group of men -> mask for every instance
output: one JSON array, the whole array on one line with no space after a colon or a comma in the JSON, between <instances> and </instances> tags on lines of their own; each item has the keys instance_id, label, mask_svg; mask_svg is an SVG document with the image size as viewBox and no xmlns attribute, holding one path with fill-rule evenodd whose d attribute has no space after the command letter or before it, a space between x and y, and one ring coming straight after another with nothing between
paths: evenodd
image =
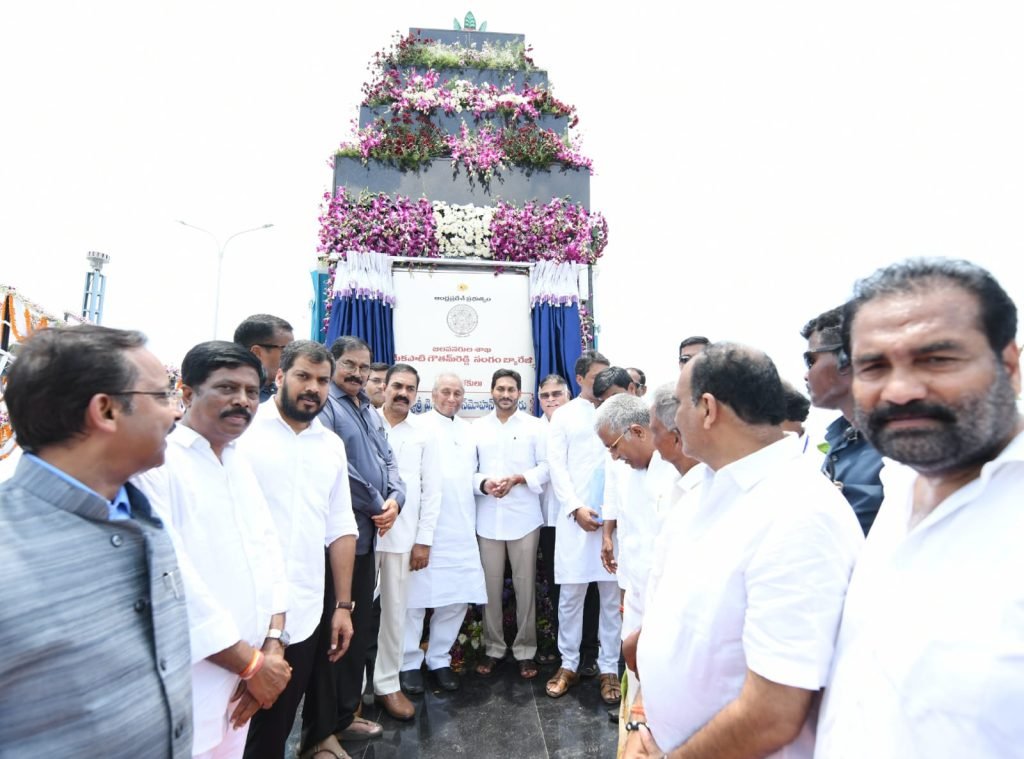
<instances>
[{"instance_id":1,"label":"group of men","mask_svg":"<svg viewBox=\"0 0 1024 759\"><path fill-rule=\"evenodd\" d=\"M621 705L619 753L631 757L797 757L1012 756L1024 745L1024 591L1020 543L1024 514L1013 495L1024 477L1016 307L990 274L967 262L917 259L888 267L857 283L852 300L809 321L803 331L810 403L842 413L827 429L824 455L801 434L808 404L782 382L770 357L753 348L694 336L680 344L678 381L647 391L645 375L590 350L574 366L578 395L557 375L539 383L540 418L520 409L521 377L509 369L495 371L490 387L495 410L471 423L458 416L466 391L454 373L435 378L430 412L412 414L421 379L411 364L376 365L365 341L343 336L330 347L295 339L285 321L260 314L241 324L233 342L201 342L183 360L180 397L139 333L88 326L40 331L25 344L9 374L5 397L24 457L0 491L1 629L11 632L0 665L0 755L281 757L302 699L302 756L345 758L341 742L380 736L382 727L358 714L366 677L379 704L395 719L413 719L426 674L442 690L460 687L449 656L470 604L484 604L482 678L510 659L524 680L538 676L535 600L537 554L556 584L559 666L544 690L561 698L593 667L604 702ZM516 600L516 638L507 646L501 608L507 562Z\"/></svg>"}]
</instances>

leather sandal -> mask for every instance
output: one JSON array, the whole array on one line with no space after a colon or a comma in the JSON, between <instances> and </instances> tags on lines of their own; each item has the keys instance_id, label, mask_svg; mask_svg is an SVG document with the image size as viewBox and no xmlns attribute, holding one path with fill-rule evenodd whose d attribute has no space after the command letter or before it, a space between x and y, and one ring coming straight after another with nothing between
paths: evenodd
<instances>
[{"instance_id":1,"label":"leather sandal","mask_svg":"<svg viewBox=\"0 0 1024 759\"><path fill-rule=\"evenodd\" d=\"M559 668L553 677L547 682L545 690L548 696L554 698L558 698L564 695L570 688L578 683L579 677L576 672L563 668Z\"/></svg>"},{"instance_id":2,"label":"leather sandal","mask_svg":"<svg viewBox=\"0 0 1024 759\"><path fill-rule=\"evenodd\" d=\"M488 655L483 657L474 670L477 675L484 678L488 678L492 676L495 670L502 661L502 660Z\"/></svg>"},{"instance_id":3,"label":"leather sandal","mask_svg":"<svg viewBox=\"0 0 1024 759\"><path fill-rule=\"evenodd\" d=\"M600 692L602 700L609 705L614 705L620 703L621 698L620 681L618 677L613 673L600 674Z\"/></svg>"},{"instance_id":4,"label":"leather sandal","mask_svg":"<svg viewBox=\"0 0 1024 759\"><path fill-rule=\"evenodd\" d=\"M539 671L536 664L533 660L528 659L526 660L517 660L518 671L521 679L528 680L532 680L537 676Z\"/></svg>"}]
</instances>

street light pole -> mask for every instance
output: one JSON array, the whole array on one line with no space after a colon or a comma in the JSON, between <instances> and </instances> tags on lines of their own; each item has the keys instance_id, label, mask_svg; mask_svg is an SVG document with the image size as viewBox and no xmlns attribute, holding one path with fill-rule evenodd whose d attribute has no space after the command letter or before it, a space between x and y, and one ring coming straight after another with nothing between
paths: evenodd
<instances>
[{"instance_id":1,"label":"street light pole","mask_svg":"<svg viewBox=\"0 0 1024 759\"><path fill-rule=\"evenodd\" d=\"M271 222L260 226L239 231L227 237L223 243L210 231L179 219L178 224L203 232L211 237L218 247L217 270L212 338L217 340L217 334L219 319L220 300L222 279L222 267L226 247L231 240L241 235L270 228L274 226Z\"/></svg>"}]
</instances>

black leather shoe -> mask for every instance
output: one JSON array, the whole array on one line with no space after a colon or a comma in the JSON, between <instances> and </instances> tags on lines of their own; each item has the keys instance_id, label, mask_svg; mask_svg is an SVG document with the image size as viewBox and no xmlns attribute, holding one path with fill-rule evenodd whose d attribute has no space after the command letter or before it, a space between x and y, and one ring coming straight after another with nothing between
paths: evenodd
<instances>
[{"instance_id":1,"label":"black leather shoe","mask_svg":"<svg viewBox=\"0 0 1024 759\"><path fill-rule=\"evenodd\" d=\"M581 677L596 677L599 671L596 659L592 659L588 657L583 659L579 668L578 673Z\"/></svg>"},{"instance_id":2,"label":"black leather shoe","mask_svg":"<svg viewBox=\"0 0 1024 759\"><path fill-rule=\"evenodd\" d=\"M449 692L458 690L460 686L460 682L457 676L450 667L445 667L429 671L436 682L438 686L444 690Z\"/></svg>"},{"instance_id":3,"label":"black leather shoe","mask_svg":"<svg viewBox=\"0 0 1024 759\"><path fill-rule=\"evenodd\" d=\"M415 670L400 671L399 675L400 687L407 695L418 695L424 693L424 683L422 670Z\"/></svg>"}]
</instances>

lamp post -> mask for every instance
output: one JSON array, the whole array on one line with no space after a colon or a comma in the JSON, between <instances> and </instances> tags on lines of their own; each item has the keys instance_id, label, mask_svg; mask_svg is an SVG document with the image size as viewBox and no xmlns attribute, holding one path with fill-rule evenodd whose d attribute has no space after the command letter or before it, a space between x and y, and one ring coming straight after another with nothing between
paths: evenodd
<instances>
[{"instance_id":1,"label":"lamp post","mask_svg":"<svg viewBox=\"0 0 1024 759\"><path fill-rule=\"evenodd\" d=\"M222 267L226 247L231 240L241 235L274 227L271 222L260 226L239 231L227 237L223 243L210 231L179 219L178 224L203 232L211 237L218 247L217 271L213 325L213 339L217 338L222 277Z\"/></svg>"}]
</instances>

